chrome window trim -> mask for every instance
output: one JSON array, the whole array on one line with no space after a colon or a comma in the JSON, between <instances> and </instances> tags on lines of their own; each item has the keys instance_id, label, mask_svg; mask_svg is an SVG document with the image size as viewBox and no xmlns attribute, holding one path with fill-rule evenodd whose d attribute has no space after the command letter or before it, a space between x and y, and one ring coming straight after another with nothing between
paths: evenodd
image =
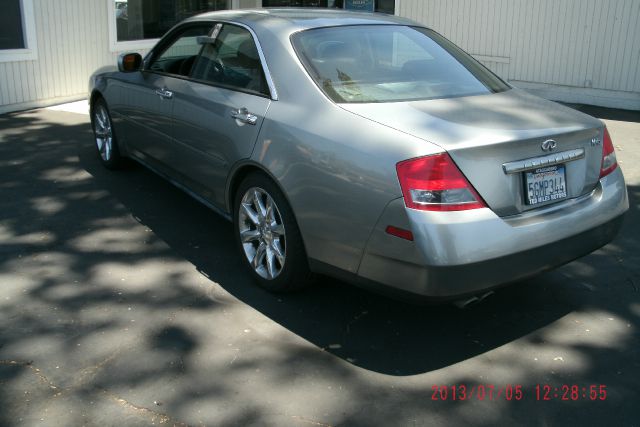
<instances>
[{"instance_id":1,"label":"chrome window trim","mask_svg":"<svg viewBox=\"0 0 640 427\"><path fill-rule=\"evenodd\" d=\"M210 81L198 79L193 78L189 76L185 76L158 71L145 69L147 70L141 70L141 72L146 73L150 73L171 78L188 81L189 82L196 83L213 87L247 94L255 96L266 99L273 100L269 94L259 92L245 89L235 86L227 85L219 83L214 83Z\"/></svg>"},{"instance_id":2,"label":"chrome window trim","mask_svg":"<svg viewBox=\"0 0 640 427\"><path fill-rule=\"evenodd\" d=\"M505 174L513 174L541 167L550 166L581 159L585 157L585 153L584 149L580 148L556 153L544 156L526 159L518 161L506 163L502 165Z\"/></svg>"}]
</instances>

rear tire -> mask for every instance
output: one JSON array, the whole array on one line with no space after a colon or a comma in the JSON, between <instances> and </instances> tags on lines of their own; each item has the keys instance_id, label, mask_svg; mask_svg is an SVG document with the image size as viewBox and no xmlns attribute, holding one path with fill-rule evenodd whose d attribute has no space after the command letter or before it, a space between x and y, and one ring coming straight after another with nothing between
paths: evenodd
<instances>
[{"instance_id":1,"label":"rear tire","mask_svg":"<svg viewBox=\"0 0 640 427\"><path fill-rule=\"evenodd\" d=\"M310 286L311 278L305 248L293 212L286 199L276 184L265 173L253 172L241 182L235 195L233 220L236 242L244 263L259 286L271 292L279 293L295 291Z\"/></svg>"},{"instance_id":2,"label":"rear tire","mask_svg":"<svg viewBox=\"0 0 640 427\"><path fill-rule=\"evenodd\" d=\"M118 169L122 167L124 163L124 159L120 152L111 117L106 103L103 98L98 98L94 103L91 113L91 119L96 147L99 159L104 166L109 169Z\"/></svg>"}]
</instances>

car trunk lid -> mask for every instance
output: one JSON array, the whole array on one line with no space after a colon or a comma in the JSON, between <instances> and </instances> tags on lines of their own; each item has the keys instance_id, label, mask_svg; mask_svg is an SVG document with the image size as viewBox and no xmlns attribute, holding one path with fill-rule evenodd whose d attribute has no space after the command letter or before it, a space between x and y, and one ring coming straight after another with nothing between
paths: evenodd
<instances>
[{"instance_id":1,"label":"car trunk lid","mask_svg":"<svg viewBox=\"0 0 640 427\"><path fill-rule=\"evenodd\" d=\"M539 199L532 205L527 185L535 185L548 170L539 168L548 167L557 176L564 175L564 189L567 198L574 198L591 192L598 182L602 150L603 125L599 120L558 104L538 98L516 89L500 93L468 97L395 103L341 104L342 108L366 118L433 143L446 150L489 207L500 216L512 215L553 203L558 199ZM537 172L536 178L526 172Z\"/></svg>"}]
</instances>

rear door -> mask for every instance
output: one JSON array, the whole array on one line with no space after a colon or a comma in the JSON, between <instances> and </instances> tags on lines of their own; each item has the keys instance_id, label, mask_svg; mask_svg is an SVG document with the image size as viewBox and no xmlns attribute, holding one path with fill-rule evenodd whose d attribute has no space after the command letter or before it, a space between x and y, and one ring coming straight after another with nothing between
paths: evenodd
<instances>
[{"instance_id":1,"label":"rear door","mask_svg":"<svg viewBox=\"0 0 640 427\"><path fill-rule=\"evenodd\" d=\"M173 131L175 148L173 160L176 169L196 184L200 193L220 206L224 206L224 194L228 173L235 162L250 157L264 118L273 96L259 52L256 40L248 28L226 23L218 23L210 36L200 38L202 49L192 68L189 79L180 81L174 93Z\"/></svg>"}]
</instances>

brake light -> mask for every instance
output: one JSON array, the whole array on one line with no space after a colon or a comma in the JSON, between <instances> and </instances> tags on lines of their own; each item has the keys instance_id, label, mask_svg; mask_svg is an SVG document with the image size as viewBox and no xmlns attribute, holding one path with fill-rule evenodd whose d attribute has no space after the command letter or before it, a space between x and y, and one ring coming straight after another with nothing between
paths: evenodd
<instances>
[{"instance_id":1,"label":"brake light","mask_svg":"<svg viewBox=\"0 0 640 427\"><path fill-rule=\"evenodd\" d=\"M405 203L408 208L431 211L456 211L476 209L486 207L485 203L455 164L447 153L434 155L412 159L401 162L396 165L397 172Z\"/></svg>"},{"instance_id":2,"label":"brake light","mask_svg":"<svg viewBox=\"0 0 640 427\"><path fill-rule=\"evenodd\" d=\"M614 171L618 165L614 147L610 136L607 128L605 126L604 131L604 138L602 154L602 158L600 174L600 178L602 178Z\"/></svg>"}]
</instances>

